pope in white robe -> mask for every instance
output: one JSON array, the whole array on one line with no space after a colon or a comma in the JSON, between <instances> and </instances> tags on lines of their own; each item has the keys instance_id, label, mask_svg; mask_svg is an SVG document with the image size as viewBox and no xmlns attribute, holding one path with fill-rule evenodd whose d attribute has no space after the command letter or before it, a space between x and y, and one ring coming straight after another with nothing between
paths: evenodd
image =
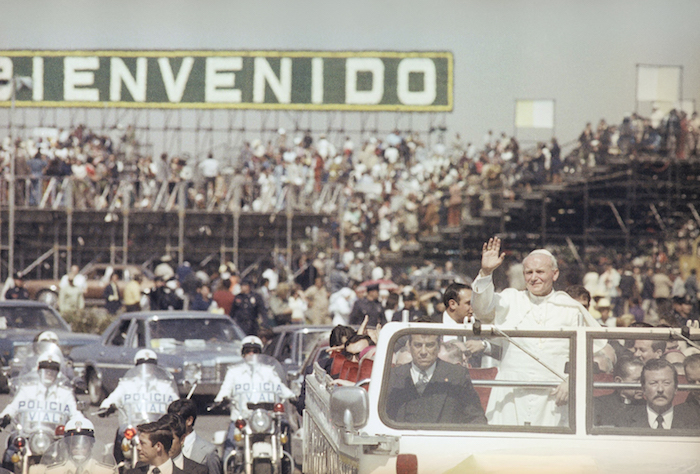
<instances>
[{"instance_id":1,"label":"pope in white robe","mask_svg":"<svg viewBox=\"0 0 700 474\"><path fill-rule=\"evenodd\" d=\"M493 311L494 317L493 323L504 329L555 329L580 326L598 326L598 324L583 306L564 292L553 290L552 286L559 274L555 258L547 250L534 250L523 262L527 290L506 289L500 293L495 292L491 273L503 262L504 254L500 254L500 239L493 238L483 245L481 270L472 285L473 292L472 303L475 316L485 322L484 318ZM491 392L486 412L488 424L496 425L568 426L568 381L563 381L547 368L520 349L504 339L502 343L503 350L501 362L496 380L521 381L546 381L561 382L557 388L528 388L494 387ZM514 341L564 377L565 364L569 359L569 338L515 338ZM598 341L604 345L606 341Z\"/></svg>"}]
</instances>

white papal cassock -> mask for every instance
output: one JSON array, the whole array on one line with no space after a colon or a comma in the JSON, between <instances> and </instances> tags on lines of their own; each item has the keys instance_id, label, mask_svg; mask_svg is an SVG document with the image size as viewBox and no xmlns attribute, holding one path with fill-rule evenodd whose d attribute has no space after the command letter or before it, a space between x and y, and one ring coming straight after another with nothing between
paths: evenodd
<instances>
[{"instance_id":1,"label":"white papal cassock","mask_svg":"<svg viewBox=\"0 0 700 474\"><path fill-rule=\"evenodd\" d=\"M484 277L478 276L473 283L472 305L475 316L485 322L485 316L495 310L493 323L504 329L555 329L566 327L599 325L583 306L564 292L552 291L549 295L538 297L525 290L506 289L499 293L495 293L491 275ZM538 389L526 388L494 387L491 392L486 414L489 424L498 425L568 426L568 405L556 406L551 388ZM503 349L502 358L496 380L535 381L561 381L553 373L514 345L502 340ZM569 358L569 339L541 338L516 338L516 342L559 373L564 374L565 365ZM606 341L599 341L603 346Z\"/></svg>"}]
</instances>

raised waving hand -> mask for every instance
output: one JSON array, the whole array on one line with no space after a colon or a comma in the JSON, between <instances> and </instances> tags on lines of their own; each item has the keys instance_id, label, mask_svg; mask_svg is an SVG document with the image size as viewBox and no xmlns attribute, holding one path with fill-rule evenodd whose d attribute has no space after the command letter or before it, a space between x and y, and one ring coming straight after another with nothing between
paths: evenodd
<instances>
[{"instance_id":1,"label":"raised waving hand","mask_svg":"<svg viewBox=\"0 0 700 474\"><path fill-rule=\"evenodd\" d=\"M488 242L483 244L482 251L481 267L480 274L483 276L488 276L503 263L505 257L505 253L501 253L500 249L501 247L501 240L497 237L492 237Z\"/></svg>"}]
</instances>

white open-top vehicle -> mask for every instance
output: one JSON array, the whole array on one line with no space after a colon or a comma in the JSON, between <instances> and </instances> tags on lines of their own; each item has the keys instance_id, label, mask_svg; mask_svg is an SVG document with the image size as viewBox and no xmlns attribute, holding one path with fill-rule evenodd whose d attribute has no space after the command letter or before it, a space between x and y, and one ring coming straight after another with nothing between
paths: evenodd
<instances>
[{"instance_id":1,"label":"white open-top vehicle","mask_svg":"<svg viewBox=\"0 0 700 474\"><path fill-rule=\"evenodd\" d=\"M357 366L339 360L343 378L356 381L354 386L339 386L317 363L307 379L306 405L304 415L304 473L311 473L557 473L700 473L700 426L678 429L634 428L597 422L594 398L619 390L642 388L639 383L614 382L611 374L600 370L596 352L610 340L621 351L633 346L636 339L693 345L700 339L700 332L665 328L564 328L560 330L520 330L467 324L457 328L431 323L389 323L381 330L373 360L365 357ZM427 413L447 409L415 405L411 417L400 405L407 400L395 391L397 370L412 360L406 353L406 342L412 335L438 335L441 347L448 341L481 339L498 346L521 351L524 358L530 358L531 373L505 380L495 376L498 369L469 368L471 382L484 410L498 406L499 400L489 400L494 394L522 390L548 394L562 383L568 386L570 396L555 427L524 422L499 424L466 421L453 414L451 419L419 415L424 408ZM681 403L700 388L700 384L689 384L681 375L673 405ZM445 377L443 386L423 403L444 403L452 389ZM562 353L565 363L551 365L551 347ZM498 366L497 360L483 360L481 366Z\"/></svg>"}]
</instances>

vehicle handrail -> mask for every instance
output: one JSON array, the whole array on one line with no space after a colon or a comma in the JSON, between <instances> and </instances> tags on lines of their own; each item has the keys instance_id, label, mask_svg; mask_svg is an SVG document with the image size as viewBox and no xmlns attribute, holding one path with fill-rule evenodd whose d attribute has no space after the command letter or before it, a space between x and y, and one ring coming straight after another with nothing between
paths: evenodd
<instances>
[{"instance_id":1,"label":"vehicle handrail","mask_svg":"<svg viewBox=\"0 0 700 474\"><path fill-rule=\"evenodd\" d=\"M537 388L542 388L557 387L562 383L559 381L527 381L505 380L472 380L472 385L476 386L505 387Z\"/></svg>"}]
</instances>

